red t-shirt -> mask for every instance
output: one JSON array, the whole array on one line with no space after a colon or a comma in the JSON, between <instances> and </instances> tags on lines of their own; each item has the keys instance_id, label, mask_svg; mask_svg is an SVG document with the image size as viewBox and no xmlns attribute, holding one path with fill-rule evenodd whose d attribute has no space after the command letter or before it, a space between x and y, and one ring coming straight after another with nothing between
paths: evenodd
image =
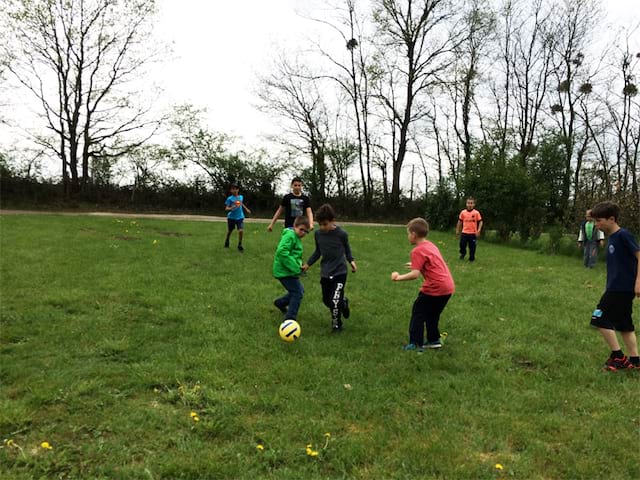
<instances>
[{"instance_id":1,"label":"red t-shirt","mask_svg":"<svg viewBox=\"0 0 640 480\"><path fill-rule=\"evenodd\" d=\"M454 282L448 267L443 258L438 248L432 242L425 240L416 246L411 253L411 269L420 271L424 279L420 291L426 295L439 296L453 294L455 290Z\"/></svg>"},{"instance_id":2,"label":"red t-shirt","mask_svg":"<svg viewBox=\"0 0 640 480\"><path fill-rule=\"evenodd\" d=\"M482 219L480 212L475 209L471 210L471 211L465 209L460 212L459 219L462 223L462 233L469 234L478 234L478 224Z\"/></svg>"}]
</instances>

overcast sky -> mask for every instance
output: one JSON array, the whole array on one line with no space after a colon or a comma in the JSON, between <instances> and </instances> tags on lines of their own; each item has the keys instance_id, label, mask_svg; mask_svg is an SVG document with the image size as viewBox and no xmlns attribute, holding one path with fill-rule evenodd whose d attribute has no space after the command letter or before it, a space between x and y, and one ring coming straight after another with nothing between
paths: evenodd
<instances>
[{"instance_id":1,"label":"overcast sky","mask_svg":"<svg viewBox=\"0 0 640 480\"><path fill-rule=\"evenodd\" d=\"M157 31L160 38L172 43L175 58L164 70L165 100L173 103L190 102L208 108L210 125L214 129L241 136L250 144L260 140L260 134L273 129L273 124L252 106L255 102L256 73L268 69L269 59L277 48L296 49L309 38L317 38L325 29L299 15L302 10L308 15L322 16L312 9L324 3L310 0L239 0L235 1L213 0L159 0L160 13ZM608 17L607 22L612 25L627 26L640 20L640 0L601 0Z\"/></svg>"}]
</instances>

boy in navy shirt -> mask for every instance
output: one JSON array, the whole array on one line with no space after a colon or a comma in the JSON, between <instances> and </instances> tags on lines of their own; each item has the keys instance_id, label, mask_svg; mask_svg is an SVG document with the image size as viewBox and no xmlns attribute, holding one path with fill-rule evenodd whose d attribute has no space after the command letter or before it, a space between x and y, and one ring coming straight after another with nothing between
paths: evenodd
<instances>
[{"instance_id":1,"label":"boy in navy shirt","mask_svg":"<svg viewBox=\"0 0 640 480\"><path fill-rule=\"evenodd\" d=\"M230 185L230 195L225 202L225 211L227 211L227 217L228 229L224 245L225 248L229 248L229 242L231 234L236 227L238 231L238 249L241 253L244 249L242 245L243 236L244 208L250 215L251 211L243 204L243 195L239 195L239 186L234 184Z\"/></svg>"},{"instance_id":2,"label":"boy in navy shirt","mask_svg":"<svg viewBox=\"0 0 640 480\"><path fill-rule=\"evenodd\" d=\"M608 236L607 255L607 278L606 289L592 316L591 325L597 328L612 351L604 366L604 370L613 371L631 369L640 369L637 341L632 320L633 297L640 296L640 280L638 264L640 260L640 247L631 233L617 225L620 209L617 204L610 202L602 202L592 208L591 214L595 221L596 228L602 231ZM626 357L621 349L615 331L620 332L629 357Z\"/></svg>"}]
</instances>

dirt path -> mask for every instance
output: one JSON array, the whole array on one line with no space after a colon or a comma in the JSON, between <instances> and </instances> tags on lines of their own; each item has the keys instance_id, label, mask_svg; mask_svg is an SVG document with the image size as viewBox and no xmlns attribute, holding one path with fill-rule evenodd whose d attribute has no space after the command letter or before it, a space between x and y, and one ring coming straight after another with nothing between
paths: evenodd
<instances>
[{"instance_id":1,"label":"dirt path","mask_svg":"<svg viewBox=\"0 0 640 480\"><path fill-rule=\"evenodd\" d=\"M220 216L193 215L181 214L155 214L133 213L95 212L74 212L52 211L15 210L11 209L0 209L0 215L47 215L70 216L118 217L119 218L142 218L181 221L223 222L226 222L226 217ZM360 222L338 222L342 225L355 225L379 227L398 227L403 225L396 224ZM259 223L268 224L271 219L249 217L245 219L245 223Z\"/></svg>"}]
</instances>

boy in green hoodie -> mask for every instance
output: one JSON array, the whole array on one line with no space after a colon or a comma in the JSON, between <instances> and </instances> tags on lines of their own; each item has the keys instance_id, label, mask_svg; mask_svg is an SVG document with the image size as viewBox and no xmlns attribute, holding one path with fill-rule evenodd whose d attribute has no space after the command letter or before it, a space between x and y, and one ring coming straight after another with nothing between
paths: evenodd
<instances>
[{"instance_id":1,"label":"boy in green hoodie","mask_svg":"<svg viewBox=\"0 0 640 480\"><path fill-rule=\"evenodd\" d=\"M287 291L285 295L276 299L273 304L284 314L284 320L291 319L296 320L298 311L304 294L304 289L299 277L301 272L303 248L301 240L309 231L310 225L308 218L301 216L296 217L292 228L285 228L282 233L281 238L275 253L273 265L273 276L278 279Z\"/></svg>"}]
</instances>

